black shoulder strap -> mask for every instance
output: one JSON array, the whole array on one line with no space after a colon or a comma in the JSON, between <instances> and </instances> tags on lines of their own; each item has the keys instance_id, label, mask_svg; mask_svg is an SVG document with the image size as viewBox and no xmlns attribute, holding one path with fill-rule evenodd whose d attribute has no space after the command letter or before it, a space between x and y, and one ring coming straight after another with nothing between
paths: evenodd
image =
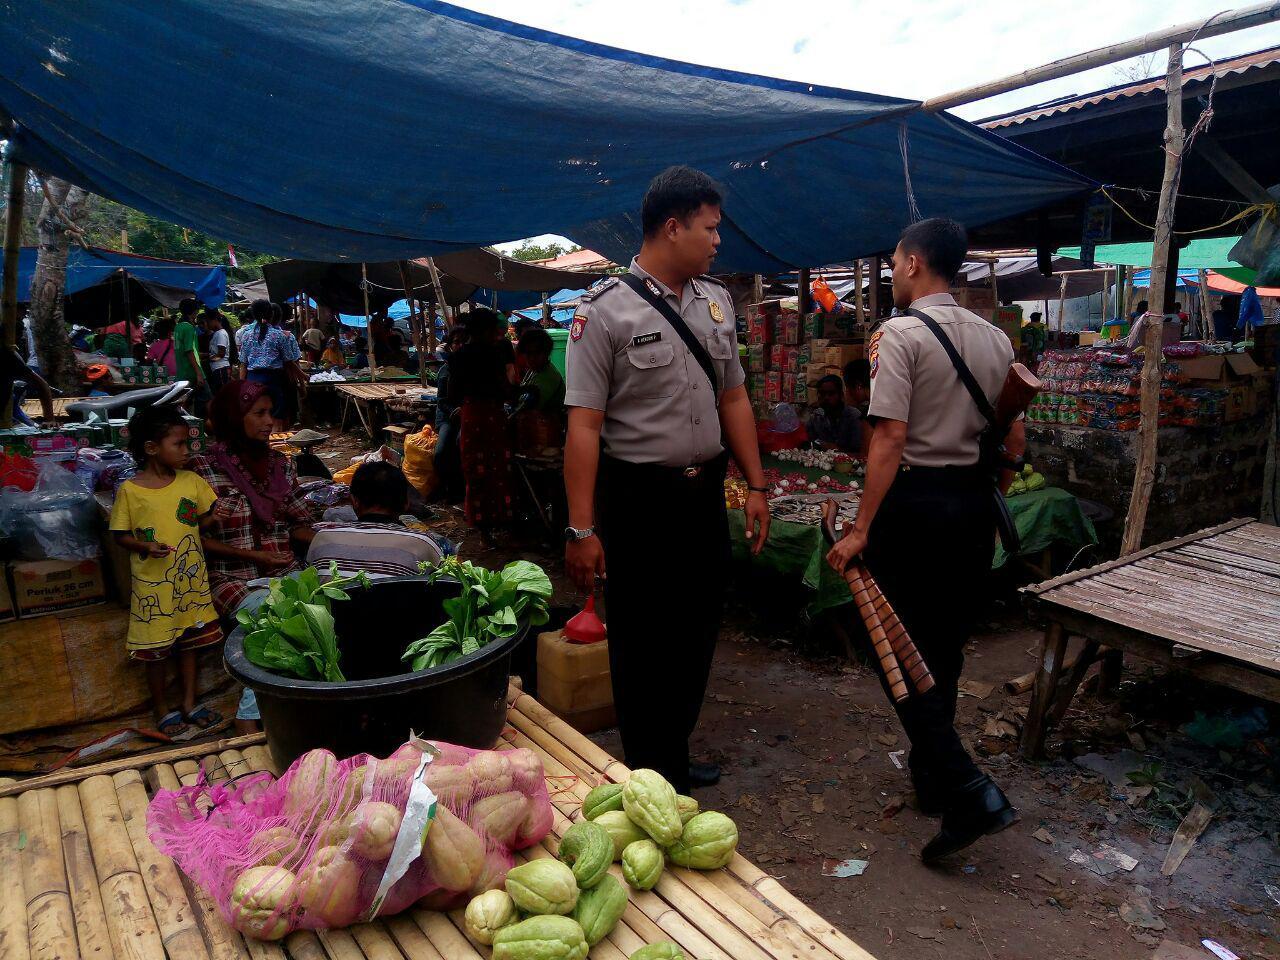
<instances>
[{"instance_id":1,"label":"black shoulder strap","mask_svg":"<svg viewBox=\"0 0 1280 960\"><path fill-rule=\"evenodd\" d=\"M620 280L662 315L675 330L700 366L707 377L717 399L720 389L712 360L705 347L688 327L682 317L659 295L653 291L645 281L635 274L628 273L620 276Z\"/></svg>"},{"instance_id":2,"label":"black shoulder strap","mask_svg":"<svg viewBox=\"0 0 1280 960\"><path fill-rule=\"evenodd\" d=\"M973 399L980 412L992 428L996 428L996 416L992 405L951 341L935 320L922 311L914 308L908 308L905 312L921 320L935 336L947 354L960 379Z\"/></svg>"}]
</instances>

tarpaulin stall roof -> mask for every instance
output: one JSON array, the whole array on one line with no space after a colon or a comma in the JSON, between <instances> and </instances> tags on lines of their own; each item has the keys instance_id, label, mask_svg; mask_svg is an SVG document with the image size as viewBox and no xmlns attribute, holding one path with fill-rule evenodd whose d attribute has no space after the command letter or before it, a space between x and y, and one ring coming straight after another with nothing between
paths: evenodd
<instances>
[{"instance_id":1,"label":"tarpaulin stall roof","mask_svg":"<svg viewBox=\"0 0 1280 960\"><path fill-rule=\"evenodd\" d=\"M195 297L208 306L219 306L224 300L226 289L226 267L155 258L96 247L85 248L73 244L68 251L65 296L71 296L82 293L90 288L109 284L123 273L149 288L158 302L172 308L185 297ZM18 264L17 297L19 303L28 302L37 259L37 247L21 247Z\"/></svg>"},{"instance_id":2,"label":"tarpaulin stall roof","mask_svg":"<svg viewBox=\"0 0 1280 960\"><path fill-rule=\"evenodd\" d=\"M671 163L688 163L718 178L727 192L718 271L771 272L888 250L914 214L947 215L976 227L1074 197L1092 181L957 118L921 112L913 101L687 64L554 34L432 0L143 0L82 4L57 0L7 3L0 25L0 107L19 124L11 142L15 158L156 216L274 254L311 259L378 262L434 254L550 232L565 233L623 264L639 244L638 208L648 180ZM359 159L343 149L297 149L299 132L312 144L359 143Z\"/></svg>"}]
</instances>

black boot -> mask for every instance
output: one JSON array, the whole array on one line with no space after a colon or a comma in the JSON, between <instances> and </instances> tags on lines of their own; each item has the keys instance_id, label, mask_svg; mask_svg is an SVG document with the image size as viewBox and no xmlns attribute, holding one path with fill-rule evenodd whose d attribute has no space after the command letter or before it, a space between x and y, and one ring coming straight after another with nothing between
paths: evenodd
<instances>
[{"instance_id":1,"label":"black boot","mask_svg":"<svg viewBox=\"0 0 1280 960\"><path fill-rule=\"evenodd\" d=\"M688 780L690 788L703 788L712 786L719 782L721 775L721 769L717 764L689 762Z\"/></svg>"},{"instance_id":2,"label":"black boot","mask_svg":"<svg viewBox=\"0 0 1280 960\"><path fill-rule=\"evenodd\" d=\"M946 807L944 792L940 789L932 775L922 770L911 770L911 776L919 809L922 814L928 817L939 817L943 815Z\"/></svg>"},{"instance_id":3,"label":"black boot","mask_svg":"<svg viewBox=\"0 0 1280 960\"><path fill-rule=\"evenodd\" d=\"M1016 812L998 786L986 774L980 774L953 795L943 816L940 832L922 849L921 858L926 863L933 862L967 847L981 837L999 832L1016 822Z\"/></svg>"}]
</instances>

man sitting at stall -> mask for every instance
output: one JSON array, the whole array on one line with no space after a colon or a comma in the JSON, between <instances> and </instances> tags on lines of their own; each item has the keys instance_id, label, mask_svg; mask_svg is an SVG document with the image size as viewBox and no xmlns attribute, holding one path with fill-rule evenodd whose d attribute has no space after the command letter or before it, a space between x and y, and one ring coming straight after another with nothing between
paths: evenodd
<instances>
[{"instance_id":1,"label":"man sitting at stall","mask_svg":"<svg viewBox=\"0 0 1280 960\"><path fill-rule=\"evenodd\" d=\"M820 379L817 384L818 406L813 412L806 426L808 437L813 447L824 450L833 450L856 455L861 449L861 417L857 409L844 402L844 385L840 377L830 374Z\"/></svg>"},{"instance_id":2,"label":"man sitting at stall","mask_svg":"<svg viewBox=\"0 0 1280 960\"><path fill-rule=\"evenodd\" d=\"M414 575L419 572L419 563L437 564L443 556L441 548L428 533L410 530L401 522L401 515L407 510L410 487L402 471L386 462L371 462L360 465L353 476L350 491L357 522L323 522L315 525L316 534L307 552L306 564L328 573L331 560L337 563L340 576L352 575L362 570L374 577Z\"/></svg>"}]
</instances>

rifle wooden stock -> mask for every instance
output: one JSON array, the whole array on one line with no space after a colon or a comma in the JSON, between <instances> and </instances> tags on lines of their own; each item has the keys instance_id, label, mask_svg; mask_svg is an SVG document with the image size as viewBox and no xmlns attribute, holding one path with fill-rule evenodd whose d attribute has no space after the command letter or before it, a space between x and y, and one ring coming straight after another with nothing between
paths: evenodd
<instances>
[{"instance_id":1,"label":"rifle wooden stock","mask_svg":"<svg viewBox=\"0 0 1280 960\"><path fill-rule=\"evenodd\" d=\"M894 702L904 701L909 693L904 671L917 693L923 694L935 685L934 679L910 637L865 565L856 559L848 565L843 574L867 631ZM822 528L828 542L834 544L836 540L835 521L838 511L837 502L833 499L824 503Z\"/></svg>"},{"instance_id":2,"label":"rifle wooden stock","mask_svg":"<svg viewBox=\"0 0 1280 960\"><path fill-rule=\"evenodd\" d=\"M1016 362L1011 365L994 408L997 425L1002 432L1001 436L1006 433L1019 415L1025 412L1042 388L1042 382L1021 363Z\"/></svg>"}]
</instances>

